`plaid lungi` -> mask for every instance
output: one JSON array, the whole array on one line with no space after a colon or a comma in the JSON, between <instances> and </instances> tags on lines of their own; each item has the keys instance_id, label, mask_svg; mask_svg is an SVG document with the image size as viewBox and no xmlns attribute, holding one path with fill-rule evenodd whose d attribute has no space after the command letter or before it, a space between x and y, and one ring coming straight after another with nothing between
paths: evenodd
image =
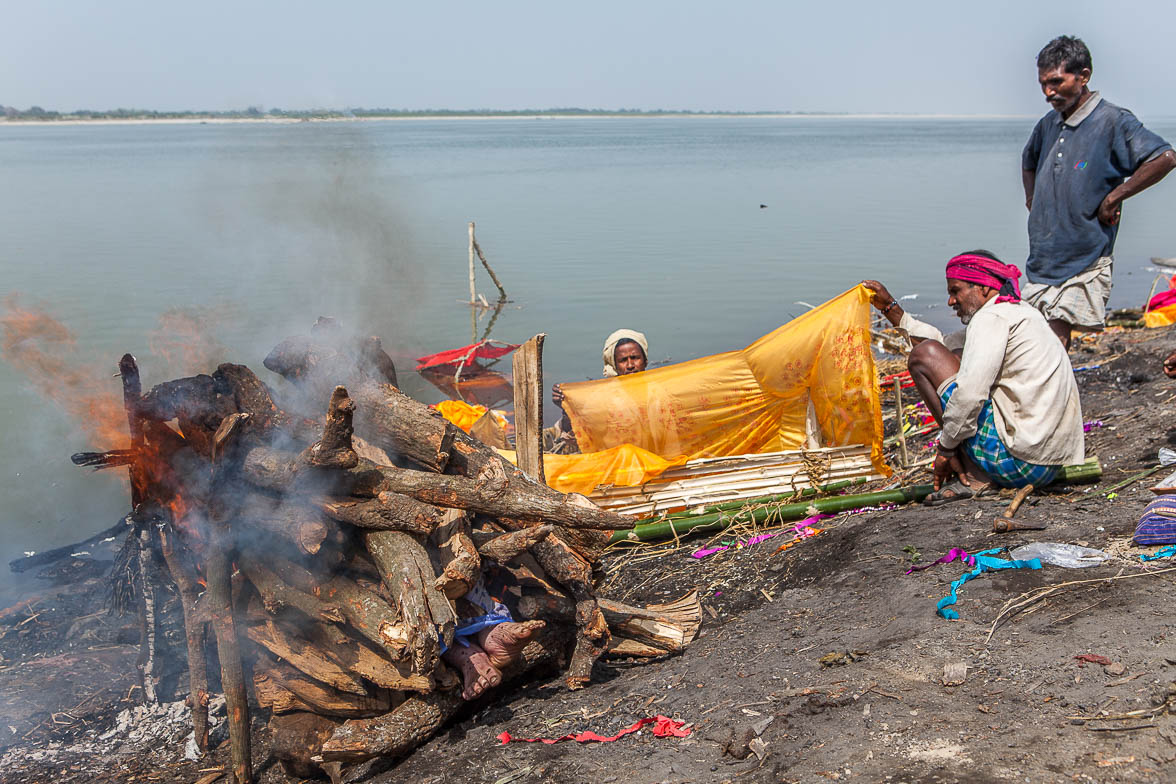
<instances>
[{"instance_id":1,"label":"plaid lungi","mask_svg":"<svg viewBox=\"0 0 1176 784\"><path fill-rule=\"evenodd\" d=\"M1141 516L1133 537L1136 544L1141 545L1168 544L1176 543L1176 495L1162 495L1148 505Z\"/></svg>"},{"instance_id":2,"label":"plaid lungi","mask_svg":"<svg viewBox=\"0 0 1176 784\"><path fill-rule=\"evenodd\" d=\"M999 438L992 410L991 401L985 401L977 418L978 432L964 442L973 461L1001 487L1019 488L1032 483L1036 487L1043 487L1053 481L1061 467L1032 464L1014 457ZM953 380L941 393L941 401L945 409L958 384Z\"/></svg>"}]
</instances>

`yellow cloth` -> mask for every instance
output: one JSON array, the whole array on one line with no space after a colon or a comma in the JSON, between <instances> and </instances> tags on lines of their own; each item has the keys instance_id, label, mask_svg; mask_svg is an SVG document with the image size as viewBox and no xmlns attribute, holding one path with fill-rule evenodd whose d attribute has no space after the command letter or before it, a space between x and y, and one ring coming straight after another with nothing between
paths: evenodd
<instances>
[{"instance_id":1,"label":"yellow cloth","mask_svg":"<svg viewBox=\"0 0 1176 784\"><path fill-rule=\"evenodd\" d=\"M584 456L563 456L584 461L582 467L562 466L560 476L588 477L588 468L600 459L590 454L630 444L677 464L690 459L796 449L805 445L808 405L812 403L824 446L870 444L874 466L880 473L889 473L882 456L882 424L875 366L870 347L870 292L860 285L757 340L746 348L616 378L564 384L564 406Z\"/></svg>"},{"instance_id":2,"label":"yellow cloth","mask_svg":"<svg viewBox=\"0 0 1176 784\"><path fill-rule=\"evenodd\" d=\"M1170 325L1176 322L1176 303L1172 304L1148 311L1144 315L1145 326L1149 328L1153 328Z\"/></svg>"},{"instance_id":3,"label":"yellow cloth","mask_svg":"<svg viewBox=\"0 0 1176 784\"><path fill-rule=\"evenodd\" d=\"M666 470L685 462L686 458L667 460L631 444L623 444L613 448L588 454L559 455L555 454L544 454L544 470L547 484L555 489L565 493L575 492L588 495L599 485L636 486L656 477ZM507 450L497 451L513 463L517 462L516 452Z\"/></svg>"},{"instance_id":4,"label":"yellow cloth","mask_svg":"<svg viewBox=\"0 0 1176 784\"><path fill-rule=\"evenodd\" d=\"M471 404L458 400L444 400L432 406L446 419L468 433L473 425L483 416L487 413L488 409L482 405ZM501 426L505 426L507 422L506 417L496 410L491 413Z\"/></svg>"}]
</instances>

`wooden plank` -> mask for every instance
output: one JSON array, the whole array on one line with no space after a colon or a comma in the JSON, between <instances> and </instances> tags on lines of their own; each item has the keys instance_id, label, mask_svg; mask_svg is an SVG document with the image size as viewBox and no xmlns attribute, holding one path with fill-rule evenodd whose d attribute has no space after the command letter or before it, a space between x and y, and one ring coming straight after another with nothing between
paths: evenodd
<instances>
[{"instance_id":1,"label":"wooden plank","mask_svg":"<svg viewBox=\"0 0 1176 784\"><path fill-rule=\"evenodd\" d=\"M536 481L545 484L545 478L542 455L542 396L543 392L542 349L545 333L540 333L522 344L513 356L513 371L517 464L519 469Z\"/></svg>"}]
</instances>

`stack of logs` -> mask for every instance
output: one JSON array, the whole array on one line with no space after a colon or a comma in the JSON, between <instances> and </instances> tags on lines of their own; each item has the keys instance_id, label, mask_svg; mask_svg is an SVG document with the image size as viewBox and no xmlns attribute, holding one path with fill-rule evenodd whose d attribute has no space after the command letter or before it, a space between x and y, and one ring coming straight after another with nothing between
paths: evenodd
<instances>
[{"instance_id":1,"label":"stack of logs","mask_svg":"<svg viewBox=\"0 0 1176 784\"><path fill-rule=\"evenodd\" d=\"M120 363L131 448L74 457L76 462L94 466L129 465L134 521L138 536L162 556L183 602L193 727L198 747L208 748L209 661L225 694L231 752L230 780L252 782L249 699L272 715L276 751L295 773L316 766L337 777L343 765L409 752L456 714L463 704L458 676L439 659L463 616L461 599L479 579L513 586L509 606L516 620L547 620L503 681L548 661L562 668L569 689L588 683L595 660L608 650L626 656L653 656L681 650L698 631L697 597L661 607L634 608L596 597L594 567L613 529L629 527L632 521L534 482L495 452L397 389L391 361L372 337L352 351L314 337L287 339L264 362L290 382L280 408L271 390L243 365L221 364L214 373L164 382L142 395L135 358L126 354ZM212 627L217 657L210 658L206 627Z\"/></svg>"}]
</instances>

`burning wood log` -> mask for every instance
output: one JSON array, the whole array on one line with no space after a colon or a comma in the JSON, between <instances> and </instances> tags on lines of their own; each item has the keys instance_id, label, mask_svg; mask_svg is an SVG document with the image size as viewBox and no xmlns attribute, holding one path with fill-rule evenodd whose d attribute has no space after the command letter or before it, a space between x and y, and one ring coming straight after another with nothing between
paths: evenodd
<instances>
[{"instance_id":1,"label":"burning wood log","mask_svg":"<svg viewBox=\"0 0 1176 784\"><path fill-rule=\"evenodd\" d=\"M185 629L190 690L187 702L191 713L195 743L202 755L208 751L208 704L209 700L207 667L205 653L207 639L206 624L196 618L197 587L195 567L173 524L169 523L160 529L161 546L162 552L180 594Z\"/></svg>"},{"instance_id":2,"label":"burning wood log","mask_svg":"<svg viewBox=\"0 0 1176 784\"><path fill-rule=\"evenodd\" d=\"M76 453L71 456L71 462L75 465L83 467L90 467L96 470L124 465L129 466L135 462L135 450L131 449L124 450L111 450L104 452L84 452Z\"/></svg>"},{"instance_id":3,"label":"burning wood log","mask_svg":"<svg viewBox=\"0 0 1176 784\"><path fill-rule=\"evenodd\" d=\"M398 691L428 692L436 686L432 679L426 676L413 674L405 663L394 662L385 655L377 651L362 640L352 638L333 624L313 624L308 631L307 637L325 653L353 674L366 679L378 686Z\"/></svg>"},{"instance_id":4,"label":"burning wood log","mask_svg":"<svg viewBox=\"0 0 1176 784\"><path fill-rule=\"evenodd\" d=\"M367 695L367 689L363 683L330 657L319 647L298 636L287 633L272 621L254 624L245 627L248 638L305 675L337 690L359 695Z\"/></svg>"},{"instance_id":5,"label":"burning wood log","mask_svg":"<svg viewBox=\"0 0 1176 784\"><path fill-rule=\"evenodd\" d=\"M306 676L291 666L274 661L260 653L254 675L254 688L259 704L277 713L293 711L310 711L328 716L351 717L369 717L385 714L394 707L391 693L383 689L357 694L340 691Z\"/></svg>"},{"instance_id":6,"label":"burning wood log","mask_svg":"<svg viewBox=\"0 0 1176 784\"><path fill-rule=\"evenodd\" d=\"M225 697L230 743L229 781L233 784L250 784L253 779L249 707L244 678L244 671L233 609L230 563L230 552L234 547L232 510L216 492L216 488L225 485L232 461L224 457L224 448L232 445L231 439L243 415L235 413L224 417L213 440L222 453L222 459L215 472L213 482L213 498L219 502L208 515L212 529L210 545L205 556L209 604L220 664L222 685Z\"/></svg>"},{"instance_id":7,"label":"burning wood log","mask_svg":"<svg viewBox=\"0 0 1176 784\"><path fill-rule=\"evenodd\" d=\"M444 512L436 507L397 493L381 492L374 499L332 498L317 502L321 509L334 520L362 528L376 530L395 530L428 536L444 518Z\"/></svg>"},{"instance_id":8,"label":"burning wood log","mask_svg":"<svg viewBox=\"0 0 1176 784\"><path fill-rule=\"evenodd\" d=\"M385 381L393 386L399 387L394 362L383 348L381 340L376 336L369 336L363 339L360 349L360 361L359 366L361 371L380 381Z\"/></svg>"},{"instance_id":9,"label":"burning wood log","mask_svg":"<svg viewBox=\"0 0 1176 784\"><path fill-rule=\"evenodd\" d=\"M249 451L243 461L243 475L246 480L261 487L281 492L299 490L309 492L376 497L382 492L400 493L431 505L463 509L488 516L523 521L550 522L569 528L586 528L610 531L631 526L632 521L594 506L580 506L561 494L534 490L540 486L530 482L511 484L507 473L500 462L486 462L476 479L378 465L360 458L354 467L337 470L323 470L308 464L305 457L267 447L258 447Z\"/></svg>"},{"instance_id":10,"label":"burning wood log","mask_svg":"<svg viewBox=\"0 0 1176 784\"><path fill-rule=\"evenodd\" d=\"M478 581L481 573L481 558L470 534L470 525L466 513L456 510L450 510L447 514L448 520L437 529L432 537L443 573L435 580L435 587L449 599L454 600L466 595Z\"/></svg>"},{"instance_id":11,"label":"burning wood log","mask_svg":"<svg viewBox=\"0 0 1176 784\"><path fill-rule=\"evenodd\" d=\"M345 469L353 467L358 464L359 458L352 446L353 425L351 419L356 405L349 397L345 388L341 386L336 386L330 400L322 439L310 447L306 454L306 460L310 465L322 468L336 468Z\"/></svg>"},{"instance_id":12,"label":"burning wood log","mask_svg":"<svg viewBox=\"0 0 1176 784\"><path fill-rule=\"evenodd\" d=\"M394 660L401 660L409 643L403 625L398 622L398 613L379 595L358 585L355 581L343 576L336 576L324 582L307 570L280 557L270 554L265 557L265 562L272 570L265 569L256 554L244 553L241 558L243 566L249 574L264 578L265 572L269 570L276 579L268 587L272 590L278 587L275 583L283 584L293 590L282 594L283 600L290 600L291 607L295 601L302 602L298 594L308 594L318 601L318 605L311 605L308 609L318 608L315 614L307 613L309 617L331 620L322 610L328 608L329 613L338 613L360 634L390 654Z\"/></svg>"},{"instance_id":13,"label":"burning wood log","mask_svg":"<svg viewBox=\"0 0 1176 784\"><path fill-rule=\"evenodd\" d=\"M282 764L287 774L302 779L310 779L320 776L320 767L309 758L318 754L322 746L343 720L332 717L326 717L310 711L292 711L273 716L269 722L272 738L271 751Z\"/></svg>"},{"instance_id":14,"label":"burning wood log","mask_svg":"<svg viewBox=\"0 0 1176 784\"><path fill-rule=\"evenodd\" d=\"M555 530L552 525L540 525L506 533L482 533L474 532L473 539L481 555L502 564L506 563L532 548L545 539Z\"/></svg>"},{"instance_id":15,"label":"burning wood log","mask_svg":"<svg viewBox=\"0 0 1176 784\"><path fill-rule=\"evenodd\" d=\"M254 528L293 544L299 553L315 556L333 533L338 533L338 528L334 521L312 508L284 504L280 501L252 493L245 499L239 512L240 521L248 528Z\"/></svg>"},{"instance_id":16,"label":"burning wood log","mask_svg":"<svg viewBox=\"0 0 1176 784\"><path fill-rule=\"evenodd\" d=\"M400 757L428 739L466 704L457 692L436 692L410 697L389 713L369 719L347 721L338 727L324 744L316 761L354 763L375 757ZM503 672L504 683L544 664L559 662L569 636L566 627L547 627L536 635L524 648L518 660Z\"/></svg>"},{"instance_id":17,"label":"burning wood log","mask_svg":"<svg viewBox=\"0 0 1176 784\"><path fill-rule=\"evenodd\" d=\"M302 591L288 584L261 562L258 558L247 552L241 552L238 556L240 566L258 592L267 611L275 614L287 607L295 609L312 619L341 624L346 621L343 611L337 603L324 602L311 591ZM305 572L306 578L302 583L312 587L314 580L309 572ZM297 568L292 564L288 564L288 569Z\"/></svg>"},{"instance_id":18,"label":"burning wood log","mask_svg":"<svg viewBox=\"0 0 1176 784\"><path fill-rule=\"evenodd\" d=\"M435 578L431 562L423 544L410 534L394 531L369 531L364 534L365 545L382 576L384 584L393 596L393 604L400 609L401 622L391 633L404 642L408 650L414 673L425 674L433 671L440 655L440 642L451 646L457 619L452 605L434 584Z\"/></svg>"}]
</instances>

